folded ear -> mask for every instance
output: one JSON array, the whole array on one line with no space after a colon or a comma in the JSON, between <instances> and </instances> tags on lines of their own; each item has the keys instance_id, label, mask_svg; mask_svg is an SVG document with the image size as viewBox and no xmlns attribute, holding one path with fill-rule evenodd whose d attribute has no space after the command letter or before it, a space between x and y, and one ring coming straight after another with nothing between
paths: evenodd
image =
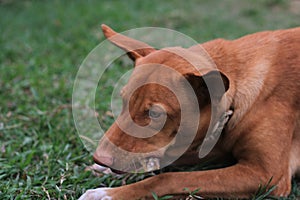
<instances>
[{"instance_id":1,"label":"folded ear","mask_svg":"<svg viewBox=\"0 0 300 200\"><path fill-rule=\"evenodd\" d=\"M134 61L139 58L147 55L154 51L155 51L155 49L149 45L140 41L136 40L115 32L111 28L106 25L102 24L102 30L106 38L111 42L122 49L126 51L129 57Z\"/></svg>"},{"instance_id":2,"label":"folded ear","mask_svg":"<svg viewBox=\"0 0 300 200\"><path fill-rule=\"evenodd\" d=\"M217 70L211 70L213 71L209 71L204 74L196 73L189 73L185 74L185 76L190 83L193 88L195 92L201 99L201 103L205 103L212 102L212 101L219 102L220 101L222 97L229 88L230 83L228 77L224 74L221 72Z\"/></svg>"}]
</instances>

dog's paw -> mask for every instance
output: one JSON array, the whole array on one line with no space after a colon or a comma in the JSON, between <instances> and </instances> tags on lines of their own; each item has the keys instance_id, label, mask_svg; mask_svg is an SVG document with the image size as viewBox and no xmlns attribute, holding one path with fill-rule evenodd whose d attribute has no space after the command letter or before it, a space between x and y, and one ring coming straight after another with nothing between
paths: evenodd
<instances>
[{"instance_id":1,"label":"dog's paw","mask_svg":"<svg viewBox=\"0 0 300 200\"><path fill-rule=\"evenodd\" d=\"M112 200L112 197L108 195L107 191L111 189L112 188L99 188L95 189L91 189L86 191L78 200Z\"/></svg>"}]
</instances>

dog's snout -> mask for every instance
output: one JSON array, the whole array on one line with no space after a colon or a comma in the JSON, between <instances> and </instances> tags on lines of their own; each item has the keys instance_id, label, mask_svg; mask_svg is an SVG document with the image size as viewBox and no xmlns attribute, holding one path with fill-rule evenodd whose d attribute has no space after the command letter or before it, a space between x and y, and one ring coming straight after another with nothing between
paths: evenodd
<instances>
[{"instance_id":1,"label":"dog's snout","mask_svg":"<svg viewBox=\"0 0 300 200\"><path fill-rule=\"evenodd\" d=\"M95 163L96 163L102 166L110 167L113 165L113 161L114 162L112 157L110 156L104 155L106 156L98 156L94 155L93 158Z\"/></svg>"}]
</instances>

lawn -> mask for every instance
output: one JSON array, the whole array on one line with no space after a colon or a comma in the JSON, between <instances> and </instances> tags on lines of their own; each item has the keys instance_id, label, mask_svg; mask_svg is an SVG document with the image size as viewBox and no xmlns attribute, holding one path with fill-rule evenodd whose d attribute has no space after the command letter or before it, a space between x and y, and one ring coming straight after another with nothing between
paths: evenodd
<instances>
[{"instance_id":1,"label":"lawn","mask_svg":"<svg viewBox=\"0 0 300 200\"><path fill-rule=\"evenodd\" d=\"M77 71L87 54L104 39L99 25L105 23L120 31L138 27L151 26L165 27L179 31L190 36L200 43L219 37L233 39L246 34L268 29L278 29L300 26L300 7L298 1L270 0L240 1L236 0L184 1L178 0L170 1L108 0L66 1L55 0L51 1L1 0L0 5L0 137L0 199L76 199L87 189L102 186L116 186L122 183L123 178L115 178L108 176L97 178L88 172L84 172L85 167L92 164L91 154L86 150L78 137L73 120L71 106L73 85ZM110 94L113 86L108 84L101 91L102 100L96 105L99 116L99 121L107 128L112 120L104 114L110 110ZM122 67L121 64L113 67L106 75L107 83L111 83L129 66ZM296 180L293 180L293 191L289 199L300 198L300 187ZM126 179L130 182L143 178L141 174Z\"/></svg>"}]
</instances>

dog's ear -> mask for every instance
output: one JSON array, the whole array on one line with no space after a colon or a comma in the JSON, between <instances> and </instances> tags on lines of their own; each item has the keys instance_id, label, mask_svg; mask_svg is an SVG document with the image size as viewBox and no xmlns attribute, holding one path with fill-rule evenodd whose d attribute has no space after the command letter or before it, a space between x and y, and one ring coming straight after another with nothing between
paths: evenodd
<instances>
[{"instance_id":1,"label":"dog's ear","mask_svg":"<svg viewBox=\"0 0 300 200\"><path fill-rule=\"evenodd\" d=\"M140 41L136 40L133 39L123 35L116 32L106 25L102 24L101 26L104 34L107 39L114 44L127 52L128 56L134 61L139 58L143 57L149 54L154 51L155 51L155 49L147 44Z\"/></svg>"},{"instance_id":2,"label":"dog's ear","mask_svg":"<svg viewBox=\"0 0 300 200\"><path fill-rule=\"evenodd\" d=\"M197 72L195 73L189 73L185 74L185 76L190 83L193 88L195 92L201 99L201 103L206 103L209 101L215 101L219 102L224 94L229 88L230 83L228 77L224 74L221 72L217 70L213 70L211 71L206 72L208 73L201 74Z\"/></svg>"}]
</instances>

